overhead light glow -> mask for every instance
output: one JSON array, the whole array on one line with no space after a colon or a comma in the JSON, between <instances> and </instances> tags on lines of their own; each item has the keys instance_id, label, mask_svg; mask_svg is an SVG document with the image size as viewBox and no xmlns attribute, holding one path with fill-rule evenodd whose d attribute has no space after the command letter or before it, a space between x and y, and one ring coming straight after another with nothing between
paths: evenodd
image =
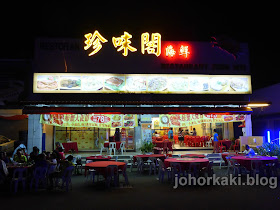
<instances>
[{"instance_id":1,"label":"overhead light glow","mask_svg":"<svg viewBox=\"0 0 280 210\"><path fill-rule=\"evenodd\" d=\"M250 103L249 102L248 107L266 107L270 105L269 103Z\"/></svg>"}]
</instances>

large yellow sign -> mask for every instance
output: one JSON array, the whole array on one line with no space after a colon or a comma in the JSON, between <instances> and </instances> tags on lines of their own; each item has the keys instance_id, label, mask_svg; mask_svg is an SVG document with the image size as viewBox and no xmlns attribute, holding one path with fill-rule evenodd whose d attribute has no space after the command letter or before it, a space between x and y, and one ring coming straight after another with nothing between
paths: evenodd
<instances>
[{"instance_id":1,"label":"large yellow sign","mask_svg":"<svg viewBox=\"0 0 280 210\"><path fill-rule=\"evenodd\" d=\"M149 33L145 32L147 33L142 33L141 38L141 51L144 55L146 50L148 54L153 54L157 56L161 55L161 34L157 33L152 33L151 40L149 38ZM84 50L88 50L91 46L94 50L87 55L91 56L94 55L100 51L102 47L102 43L108 42L107 38L106 40L97 30L92 34L93 33L88 33L83 36L86 38L84 49ZM130 45L133 43L129 40L132 38L132 35L125 31L124 34L119 37L112 37L112 43L115 48L117 48L117 51L123 51L123 56L127 56L128 55L128 51L134 52L138 51L136 50L138 49Z\"/></svg>"}]
</instances>

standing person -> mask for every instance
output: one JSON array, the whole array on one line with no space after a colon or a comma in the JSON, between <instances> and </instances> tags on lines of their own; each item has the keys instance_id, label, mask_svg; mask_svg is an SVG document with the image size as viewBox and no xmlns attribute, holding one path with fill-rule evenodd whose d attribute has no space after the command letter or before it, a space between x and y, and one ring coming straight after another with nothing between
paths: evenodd
<instances>
[{"instance_id":1,"label":"standing person","mask_svg":"<svg viewBox=\"0 0 280 210\"><path fill-rule=\"evenodd\" d=\"M196 136L197 136L197 133L195 128L193 128L193 134L191 135Z\"/></svg>"},{"instance_id":2,"label":"standing person","mask_svg":"<svg viewBox=\"0 0 280 210\"><path fill-rule=\"evenodd\" d=\"M120 130L121 129L117 128L116 127L114 136L115 142L120 142Z\"/></svg>"},{"instance_id":3,"label":"standing person","mask_svg":"<svg viewBox=\"0 0 280 210\"><path fill-rule=\"evenodd\" d=\"M173 139L173 128L170 128L169 132L168 130L168 135L169 141L173 141L171 142L175 141Z\"/></svg>"},{"instance_id":4,"label":"standing person","mask_svg":"<svg viewBox=\"0 0 280 210\"><path fill-rule=\"evenodd\" d=\"M178 135L179 143L181 147L184 145L184 141L183 130L182 128L179 128Z\"/></svg>"},{"instance_id":5,"label":"standing person","mask_svg":"<svg viewBox=\"0 0 280 210\"><path fill-rule=\"evenodd\" d=\"M218 134L216 129L212 130L214 131L213 142L214 146L213 144L213 153L217 153L218 151L218 143L219 139L218 138Z\"/></svg>"}]
</instances>

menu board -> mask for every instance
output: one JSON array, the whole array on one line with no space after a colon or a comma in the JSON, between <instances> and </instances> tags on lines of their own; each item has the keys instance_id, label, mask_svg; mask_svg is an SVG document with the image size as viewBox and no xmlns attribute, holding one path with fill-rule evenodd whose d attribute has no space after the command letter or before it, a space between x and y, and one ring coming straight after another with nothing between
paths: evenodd
<instances>
[{"instance_id":1,"label":"menu board","mask_svg":"<svg viewBox=\"0 0 280 210\"><path fill-rule=\"evenodd\" d=\"M122 128L137 127L138 125L137 115L131 114L96 114L42 114L40 119L40 123L63 127L88 127L111 128Z\"/></svg>"},{"instance_id":2,"label":"menu board","mask_svg":"<svg viewBox=\"0 0 280 210\"><path fill-rule=\"evenodd\" d=\"M224 115L208 114L210 115L204 114L172 114L170 115L159 115L159 126L162 127L182 127L191 126L203 123L217 123L234 122L245 121L246 115L240 114L242 115Z\"/></svg>"},{"instance_id":3,"label":"menu board","mask_svg":"<svg viewBox=\"0 0 280 210\"><path fill-rule=\"evenodd\" d=\"M172 94L251 94L251 76L247 75L209 75L163 74L99 74L89 73L85 74L77 73L34 73L33 90L34 93L143 93Z\"/></svg>"}]
</instances>

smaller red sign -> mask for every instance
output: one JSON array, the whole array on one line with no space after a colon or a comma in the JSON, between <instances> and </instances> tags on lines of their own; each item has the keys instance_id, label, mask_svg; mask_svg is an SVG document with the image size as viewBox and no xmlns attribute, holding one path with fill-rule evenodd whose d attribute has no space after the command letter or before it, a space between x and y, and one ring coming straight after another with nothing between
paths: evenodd
<instances>
[{"instance_id":1,"label":"smaller red sign","mask_svg":"<svg viewBox=\"0 0 280 210\"><path fill-rule=\"evenodd\" d=\"M111 120L110 119L108 116L100 115L95 115L91 117L91 119L93 122L100 123L107 123Z\"/></svg>"}]
</instances>

